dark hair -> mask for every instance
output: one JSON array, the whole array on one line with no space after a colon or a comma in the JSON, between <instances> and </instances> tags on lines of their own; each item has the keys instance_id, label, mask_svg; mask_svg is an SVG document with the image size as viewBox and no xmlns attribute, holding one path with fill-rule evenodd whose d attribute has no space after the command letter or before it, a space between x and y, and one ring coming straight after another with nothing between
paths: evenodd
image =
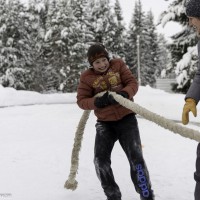
<instances>
[{"instance_id":1,"label":"dark hair","mask_svg":"<svg viewBox=\"0 0 200 200\"><path fill-rule=\"evenodd\" d=\"M200 18L200 0L190 0L186 5L186 15L189 17L193 17Z\"/></svg>"},{"instance_id":2,"label":"dark hair","mask_svg":"<svg viewBox=\"0 0 200 200\"><path fill-rule=\"evenodd\" d=\"M93 62L99 58L104 57L106 57L109 61L109 55L104 45L100 43L96 43L92 45L89 48L87 53L88 61L92 67Z\"/></svg>"}]
</instances>

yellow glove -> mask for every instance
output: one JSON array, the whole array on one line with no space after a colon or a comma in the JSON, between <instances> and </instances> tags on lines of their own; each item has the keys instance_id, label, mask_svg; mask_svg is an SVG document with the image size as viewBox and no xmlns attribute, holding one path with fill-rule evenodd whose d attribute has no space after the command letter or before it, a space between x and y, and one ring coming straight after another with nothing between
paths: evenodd
<instances>
[{"instance_id":1,"label":"yellow glove","mask_svg":"<svg viewBox=\"0 0 200 200\"><path fill-rule=\"evenodd\" d=\"M189 112L191 111L196 118L197 114L196 103L194 99L190 98L189 98L185 100L187 101L186 102L183 108L182 117L182 122L184 125L188 124L189 120Z\"/></svg>"}]
</instances>

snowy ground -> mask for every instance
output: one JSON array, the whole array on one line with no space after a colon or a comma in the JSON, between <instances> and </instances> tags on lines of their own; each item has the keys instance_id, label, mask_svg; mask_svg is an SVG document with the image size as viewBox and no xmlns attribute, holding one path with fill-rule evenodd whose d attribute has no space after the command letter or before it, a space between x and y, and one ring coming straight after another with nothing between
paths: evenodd
<instances>
[{"instance_id":1,"label":"snowy ground","mask_svg":"<svg viewBox=\"0 0 200 200\"><path fill-rule=\"evenodd\" d=\"M80 165L77 180L79 183L77 190L73 191L67 190L63 187L69 173L71 152L76 128L83 111L79 109L75 102L75 94L42 95L37 93L29 92L17 91L0 87L0 159L1 163L0 168L0 199L29 200L106 200L94 170L93 161L93 149L95 133L94 127L96 119L92 112L88 122L86 128L80 155ZM151 180L156 197L156 200L192 200L194 187L193 173L195 169L195 159L197 142L177 135L150 122L138 116L139 127L140 129L144 155L150 174ZM182 109L184 102L184 95L167 93L147 87L141 87L135 99L136 103L167 118L180 121ZM117 142L112 153L112 165L116 180L121 189L123 200L139 200L139 195L135 192L134 187L130 179L128 162L123 151ZM191 117L192 123L188 127L198 130L199 126L200 116L196 118ZM27 106L18 106L20 105L29 105Z\"/></svg>"}]
</instances>

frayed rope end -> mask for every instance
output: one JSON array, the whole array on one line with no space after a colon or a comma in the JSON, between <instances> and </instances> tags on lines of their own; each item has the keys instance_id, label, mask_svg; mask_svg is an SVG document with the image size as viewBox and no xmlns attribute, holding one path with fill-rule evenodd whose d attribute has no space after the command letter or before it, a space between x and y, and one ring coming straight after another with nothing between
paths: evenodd
<instances>
[{"instance_id":1,"label":"frayed rope end","mask_svg":"<svg viewBox=\"0 0 200 200\"><path fill-rule=\"evenodd\" d=\"M76 190L77 186L78 186L78 182L75 180L67 180L65 183L64 188L69 189L73 191Z\"/></svg>"}]
</instances>

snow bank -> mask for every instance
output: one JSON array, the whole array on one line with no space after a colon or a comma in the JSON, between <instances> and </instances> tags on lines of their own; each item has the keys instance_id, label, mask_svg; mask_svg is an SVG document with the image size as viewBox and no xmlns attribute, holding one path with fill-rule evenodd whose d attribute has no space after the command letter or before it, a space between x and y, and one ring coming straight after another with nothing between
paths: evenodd
<instances>
[{"instance_id":1,"label":"snow bank","mask_svg":"<svg viewBox=\"0 0 200 200\"><path fill-rule=\"evenodd\" d=\"M0 97L1 95L0 102L0 107L16 106L38 104L56 104L71 103L75 103L76 101L76 93L68 93L62 94L64 93L48 94L42 94L37 92L29 91L16 90L13 88L4 88L4 87L0 85Z\"/></svg>"}]
</instances>

